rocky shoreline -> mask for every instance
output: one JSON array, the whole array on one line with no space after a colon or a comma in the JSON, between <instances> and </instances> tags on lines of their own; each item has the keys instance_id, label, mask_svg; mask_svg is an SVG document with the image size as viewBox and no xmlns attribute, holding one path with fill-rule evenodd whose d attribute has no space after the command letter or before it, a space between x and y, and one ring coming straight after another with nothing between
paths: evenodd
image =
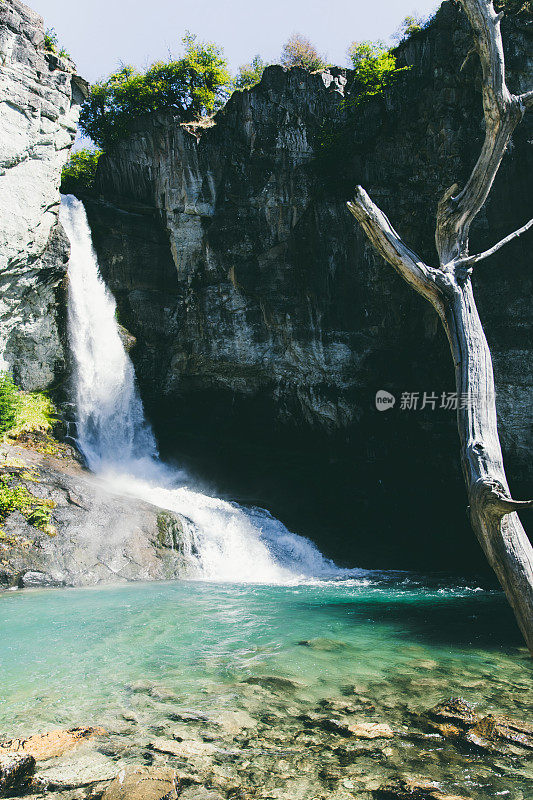
<instances>
[{"instance_id":1,"label":"rocky shoreline","mask_svg":"<svg viewBox=\"0 0 533 800\"><path fill-rule=\"evenodd\" d=\"M18 487L49 504L52 509L50 531L35 527L16 510L6 516L0 527L0 589L38 587L78 586L148 580L166 580L186 576L187 566L180 550L180 534L182 521L178 516L133 497L120 496L105 486L104 481L83 467L80 456L73 447L57 441L48 435L36 433L0 442L0 474L10 487Z\"/></svg>"},{"instance_id":2,"label":"rocky shoreline","mask_svg":"<svg viewBox=\"0 0 533 800\"><path fill-rule=\"evenodd\" d=\"M126 713L111 727L84 727L53 731L24 738L0 741L0 796L35 798L44 795L51 800L174 800L231 800L250 798L374 798L378 800L468 800L477 796L473 788L480 776L523 777L525 782L533 777L531 758L533 747L533 726L504 716L482 714L462 699L448 700L420 714L403 714L403 722L384 722L384 710L353 687L346 687L342 696L324 700L309 708L295 697L299 685L278 676L255 676L245 682L250 700L263 707L259 712L228 711L213 717L194 709L184 710L179 698L159 683L143 681L130 686L132 696L138 699L137 710ZM158 704L163 711L161 723L140 732L143 704ZM432 778L436 763L443 753L453 767L446 782ZM497 793L526 800L525 794L504 790Z\"/></svg>"}]
</instances>

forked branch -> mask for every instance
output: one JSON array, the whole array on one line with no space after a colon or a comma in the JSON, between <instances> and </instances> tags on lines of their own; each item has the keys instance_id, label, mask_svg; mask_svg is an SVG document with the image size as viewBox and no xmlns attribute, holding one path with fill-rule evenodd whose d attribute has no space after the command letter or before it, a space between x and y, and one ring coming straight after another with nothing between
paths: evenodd
<instances>
[{"instance_id":1,"label":"forked branch","mask_svg":"<svg viewBox=\"0 0 533 800\"><path fill-rule=\"evenodd\" d=\"M533 225L533 219L514 232L503 239L491 248L479 254L467 256L458 259L454 262L456 266L469 267L493 255L504 246L530 229Z\"/></svg>"},{"instance_id":2,"label":"forked branch","mask_svg":"<svg viewBox=\"0 0 533 800\"><path fill-rule=\"evenodd\" d=\"M532 93L528 92L520 96L511 95L507 87L505 77L505 65L500 26L501 15L495 13L491 0L458 0L468 18L474 33L475 46L480 58L483 75L483 105L486 129L485 139L481 153L468 181L461 191L456 187L446 193L439 205L435 241L441 265L450 263L465 256L468 251L468 238L471 223L485 202L515 127L520 121L525 110L533 104Z\"/></svg>"}]
</instances>

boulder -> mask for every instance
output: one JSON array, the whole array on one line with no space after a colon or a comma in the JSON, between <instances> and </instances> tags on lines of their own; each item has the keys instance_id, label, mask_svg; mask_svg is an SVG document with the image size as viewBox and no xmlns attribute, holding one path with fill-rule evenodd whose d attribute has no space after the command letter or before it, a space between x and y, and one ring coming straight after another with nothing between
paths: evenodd
<instances>
[{"instance_id":1,"label":"boulder","mask_svg":"<svg viewBox=\"0 0 533 800\"><path fill-rule=\"evenodd\" d=\"M106 735L105 729L98 727L82 727L65 730L56 730L42 734L38 734L25 739L13 739L0 742L0 751L12 753L23 753L28 754L38 761L54 758L75 749L84 741L93 737Z\"/></svg>"},{"instance_id":2,"label":"boulder","mask_svg":"<svg viewBox=\"0 0 533 800\"><path fill-rule=\"evenodd\" d=\"M430 728L437 731L446 738L484 750L513 754L520 756L533 749L533 725L501 715L482 715L475 711L474 707L459 697L441 703L428 710L422 717L422 721Z\"/></svg>"},{"instance_id":3,"label":"boulder","mask_svg":"<svg viewBox=\"0 0 533 800\"><path fill-rule=\"evenodd\" d=\"M372 793L379 800L471 800L467 797L462 795L449 794L441 790L438 784L429 780L420 778L408 779L401 779L394 783L380 787Z\"/></svg>"},{"instance_id":4,"label":"boulder","mask_svg":"<svg viewBox=\"0 0 533 800\"><path fill-rule=\"evenodd\" d=\"M29 780L34 771L35 765L35 759L31 755L23 753L4 752L0 752L0 796L3 796L12 791L23 787Z\"/></svg>"},{"instance_id":5,"label":"boulder","mask_svg":"<svg viewBox=\"0 0 533 800\"><path fill-rule=\"evenodd\" d=\"M172 768L149 766L138 766L136 767L129 767L121 770L103 794L102 800L178 800L178 776Z\"/></svg>"}]
</instances>

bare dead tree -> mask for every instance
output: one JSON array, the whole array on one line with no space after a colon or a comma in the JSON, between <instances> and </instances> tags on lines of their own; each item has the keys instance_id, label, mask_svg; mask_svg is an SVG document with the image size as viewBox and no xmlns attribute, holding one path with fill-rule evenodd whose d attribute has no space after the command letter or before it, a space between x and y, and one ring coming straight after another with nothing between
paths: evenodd
<instances>
[{"instance_id":1,"label":"bare dead tree","mask_svg":"<svg viewBox=\"0 0 533 800\"><path fill-rule=\"evenodd\" d=\"M516 501L510 497L498 435L494 382L491 355L473 296L471 276L474 265L490 256L507 243L533 226L533 220L485 252L469 256L468 245L470 225L486 200L513 132L527 109L533 107L533 90L519 96L511 94L507 88L500 25L502 14L496 14L491 0L459 0L474 32L475 44L481 62L483 78L483 103L486 133L480 156L466 184L462 189L456 184L446 191L438 206L435 238L439 267L428 266L401 239L383 212L375 205L361 186L357 187L354 200L346 204L376 249L416 291L429 301L437 311L447 335L454 363L458 397L468 396L469 402L457 412L463 471L468 493L471 524L488 560L505 592L530 651L533 656L533 550L516 511L533 506L533 501Z\"/></svg>"}]
</instances>

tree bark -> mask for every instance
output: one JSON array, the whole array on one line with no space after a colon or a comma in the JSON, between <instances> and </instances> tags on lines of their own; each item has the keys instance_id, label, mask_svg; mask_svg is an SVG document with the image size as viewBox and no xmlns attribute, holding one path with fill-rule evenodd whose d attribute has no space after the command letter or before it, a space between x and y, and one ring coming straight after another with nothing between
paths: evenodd
<instances>
[{"instance_id":1,"label":"tree bark","mask_svg":"<svg viewBox=\"0 0 533 800\"><path fill-rule=\"evenodd\" d=\"M430 302L437 311L447 335L455 368L457 397L466 401L458 403L457 416L463 471L468 494L471 525L488 560L505 592L527 645L533 656L533 550L516 511L533 505L532 501L519 502L510 497L498 435L494 382L491 355L475 303L470 276L474 264L491 255L507 242L529 229L533 220L483 254L475 256L468 255L468 236L471 223L485 202L512 134L526 108L533 106L533 91L517 97L510 94L506 86L503 50L500 31L500 16L494 12L491 0L459 0L472 26L483 71L483 103L486 126L486 135L480 156L465 187L460 191L456 184L446 192L438 207L435 239L439 260L438 268L427 265L403 242L385 216L361 187L357 187L354 200L347 207L362 226L373 245L413 288Z\"/></svg>"}]
</instances>

